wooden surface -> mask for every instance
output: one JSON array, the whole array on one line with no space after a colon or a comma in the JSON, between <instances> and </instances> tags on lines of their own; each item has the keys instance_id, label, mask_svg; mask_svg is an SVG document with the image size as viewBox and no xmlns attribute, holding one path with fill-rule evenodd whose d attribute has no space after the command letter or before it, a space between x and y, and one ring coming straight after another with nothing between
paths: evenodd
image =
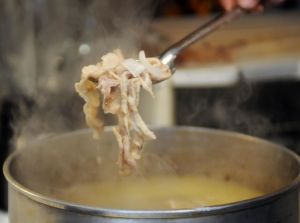
<instances>
[{"instance_id":1,"label":"wooden surface","mask_svg":"<svg viewBox=\"0 0 300 223\"><path fill-rule=\"evenodd\" d=\"M300 58L300 12L286 14L259 14L242 16L242 17L214 33L210 36L186 49L179 58L180 65L183 67L190 66L208 66L218 64L236 64L275 59L282 58ZM153 55L157 55L170 44L178 40L198 26L208 18L181 18L179 19L167 19L156 21L152 24L149 37L145 39Z\"/></svg>"}]
</instances>

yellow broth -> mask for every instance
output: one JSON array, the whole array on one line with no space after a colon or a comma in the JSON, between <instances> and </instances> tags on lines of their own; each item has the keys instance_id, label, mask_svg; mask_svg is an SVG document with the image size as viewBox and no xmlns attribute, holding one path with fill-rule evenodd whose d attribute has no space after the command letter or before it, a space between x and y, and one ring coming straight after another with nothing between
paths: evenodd
<instances>
[{"instance_id":1,"label":"yellow broth","mask_svg":"<svg viewBox=\"0 0 300 223\"><path fill-rule=\"evenodd\" d=\"M202 176L172 177L156 177L144 179L138 178L123 178L116 181L106 182L98 182L86 184L78 184L63 190L61 193L56 194L57 198L70 202L97 207L119 209L146 210L178 209L202 207L206 206L226 204L256 197L264 193L249 187L231 181L219 180Z\"/></svg>"}]
</instances>

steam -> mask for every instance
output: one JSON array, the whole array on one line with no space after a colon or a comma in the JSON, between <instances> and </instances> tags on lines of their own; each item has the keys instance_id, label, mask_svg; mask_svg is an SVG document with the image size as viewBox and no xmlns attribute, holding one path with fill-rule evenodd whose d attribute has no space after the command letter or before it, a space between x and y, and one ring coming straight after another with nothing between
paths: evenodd
<instances>
[{"instance_id":1,"label":"steam","mask_svg":"<svg viewBox=\"0 0 300 223\"><path fill-rule=\"evenodd\" d=\"M27 97L26 103L19 104L18 122L14 126L17 138L28 139L44 133L61 132L85 127L84 118L82 112L82 106L83 102L74 91L74 83L79 80L82 66L98 62L102 55L119 47L127 56L136 55L140 47L141 39L145 32L155 5L151 5L149 1L131 0L127 1L109 0L100 1L96 0L53 0L49 0L22 1L5 1L3 8L7 14L15 15L15 20L11 21L11 25L19 24L8 28L12 38L16 35L23 36L24 41L18 41L22 38L12 40L11 46L18 42L18 48L10 53L9 60L6 64L14 69L11 76L7 74L5 82L9 84L6 91L9 95L9 89L19 89L20 94ZM27 20L21 20L25 15Z\"/></svg>"},{"instance_id":2,"label":"steam","mask_svg":"<svg viewBox=\"0 0 300 223\"><path fill-rule=\"evenodd\" d=\"M178 100L179 102L176 108L177 115L177 119L179 119L179 124L188 125L193 125L223 129L234 131L261 137L265 137L270 131L274 127L268 117L264 114L260 113L257 107L254 91L258 91L258 89L253 89L253 85L245 81L241 80L236 86L232 86L212 89L199 89L179 90Z\"/></svg>"},{"instance_id":3,"label":"steam","mask_svg":"<svg viewBox=\"0 0 300 223\"><path fill-rule=\"evenodd\" d=\"M8 84L1 85L0 98L9 96L13 98L17 95L25 95L26 101L19 105L18 121L14 126L17 138L28 139L35 137L43 133L62 132L85 127L84 118L82 111L83 102L74 91L74 83L79 80L81 66L88 64L93 64L98 61L102 55L116 48L121 48L127 57L136 56L141 47L140 44L155 6L151 4L151 0L129 0L125 1L113 0L44 0L24 1L13 0L0 2L0 14L6 18L0 21L0 48L3 56L0 60L0 67L1 71L0 82ZM250 85L244 85L233 95L222 95L212 105L211 98L215 97L209 90L201 92L201 98L197 96L197 91L190 90L184 97L185 103L176 108L176 111L181 118L181 124L199 125L234 130L257 135L265 134L271 125L269 119L259 114L241 107L253 92ZM210 125L213 118L218 122L218 126ZM192 102L187 104L187 100Z\"/></svg>"}]
</instances>

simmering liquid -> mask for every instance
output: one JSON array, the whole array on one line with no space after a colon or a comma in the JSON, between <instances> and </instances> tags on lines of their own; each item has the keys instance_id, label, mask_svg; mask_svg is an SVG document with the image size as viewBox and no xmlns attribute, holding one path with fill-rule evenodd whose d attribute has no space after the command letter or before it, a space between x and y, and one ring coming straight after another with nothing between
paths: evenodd
<instances>
[{"instance_id":1,"label":"simmering liquid","mask_svg":"<svg viewBox=\"0 0 300 223\"><path fill-rule=\"evenodd\" d=\"M173 209L193 208L207 206L225 204L252 198L262 195L262 192L230 181L223 181L210 178L196 176L198 177L161 177L146 179L139 179L125 178L121 180L110 182L99 182L86 184L76 185L65 190L56 196L59 198L67 201L85 205L105 208L142 210Z\"/></svg>"}]
</instances>

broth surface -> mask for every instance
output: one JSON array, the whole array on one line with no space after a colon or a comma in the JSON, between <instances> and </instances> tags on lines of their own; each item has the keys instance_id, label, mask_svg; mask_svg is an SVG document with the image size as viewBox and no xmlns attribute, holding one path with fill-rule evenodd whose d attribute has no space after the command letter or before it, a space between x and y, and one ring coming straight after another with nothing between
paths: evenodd
<instances>
[{"instance_id":1,"label":"broth surface","mask_svg":"<svg viewBox=\"0 0 300 223\"><path fill-rule=\"evenodd\" d=\"M202 176L168 177L156 177L144 179L138 178L125 177L119 180L108 182L109 181L84 184L78 184L64 190L55 197L70 202L97 207L119 209L148 210L177 209L192 208L230 203L252 198L265 194L264 193L237 183L230 181L226 181L218 180Z\"/></svg>"}]
</instances>

